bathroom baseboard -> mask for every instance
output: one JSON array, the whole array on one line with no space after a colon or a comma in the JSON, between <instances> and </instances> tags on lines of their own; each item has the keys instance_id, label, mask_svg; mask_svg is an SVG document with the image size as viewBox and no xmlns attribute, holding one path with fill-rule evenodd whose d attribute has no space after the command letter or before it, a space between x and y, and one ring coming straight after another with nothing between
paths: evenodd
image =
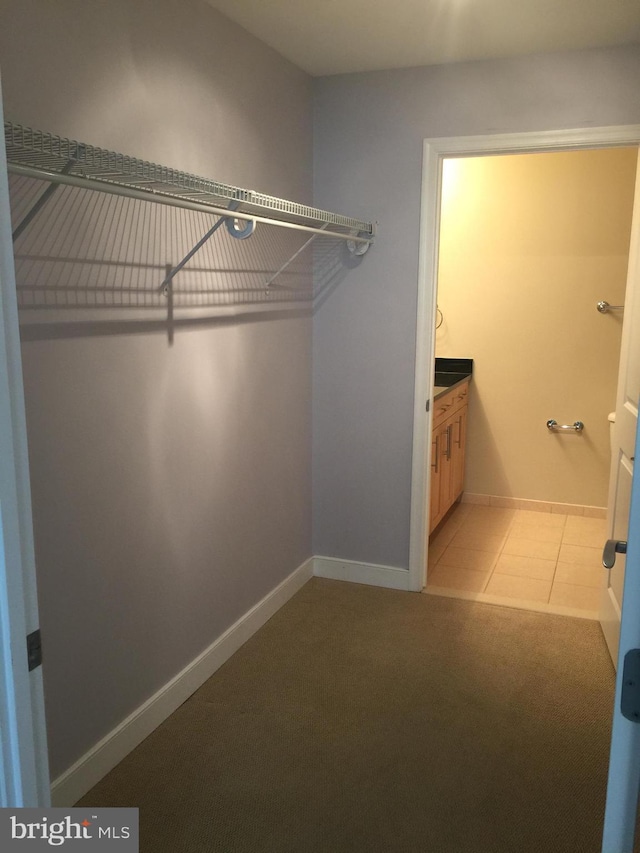
<instances>
[{"instance_id":1,"label":"bathroom baseboard","mask_svg":"<svg viewBox=\"0 0 640 853\"><path fill-rule=\"evenodd\" d=\"M503 508L510 508L541 512L563 514L606 519L607 507L602 507L552 502L517 498L496 496L464 492L461 499L462 503L489 506Z\"/></svg>"},{"instance_id":2,"label":"bathroom baseboard","mask_svg":"<svg viewBox=\"0 0 640 853\"><path fill-rule=\"evenodd\" d=\"M94 746L71 767L53 782L51 791L52 805L60 807L70 807L98 782L163 722L254 634L313 576L313 558L310 558L239 619L201 654Z\"/></svg>"}]
</instances>

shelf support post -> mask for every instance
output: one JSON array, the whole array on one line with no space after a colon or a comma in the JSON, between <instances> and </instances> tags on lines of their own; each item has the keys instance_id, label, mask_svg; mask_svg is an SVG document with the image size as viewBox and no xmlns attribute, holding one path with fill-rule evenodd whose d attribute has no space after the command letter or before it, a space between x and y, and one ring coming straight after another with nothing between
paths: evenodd
<instances>
[{"instance_id":1,"label":"shelf support post","mask_svg":"<svg viewBox=\"0 0 640 853\"><path fill-rule=\"evenodd\" d=\"M15 242L28 226L38 213L50 199L60 186L60 184L50 183L21 221L16 227L12 234L13 242ZM77 161L70 159L61 170L61 174L67 175Z\"/></svg>"},{"instance_id":2,"label":"shelf support post","mask_svg":"<svg viewBox=\"0 0 640 853\"><path fill-rule=\"evenodd\" d=\"M321 234L316 232L269 278L265 284L265 288L269 288L278 276ZM321 226L320 231L326 229L329 223L325 223Z\"/></svg>"},{"instance_id":3,"label":"shelf support post","mask_svg":"<svg viewBox=\"0 0 640 853\"><path fill-rule=\"evenodd\" d=\"M172 346L174 341L174 310L173 287L173 280L171 278L166 285L167 305L167 330L169 346ZM172 269L172 264L167 264L165 268L166 273L168 276Z\"/></svg>"},{"instance_id":4,"label":"shelf support post","mask_svg":"<svg viewBox=\"0 0 640 853\"><path fill-rule=\"evenodd\" d=\"M159 287L158 290L168 296L169 287L175 276L223 224L228 222L234 218L232 215L238 206L239 202L233 199L229 205L230 215L222 215L209 230L187 254L175 267L171 268L167 267L167 272L163 281ZM249 230L241 230L237 232L230 230L230 233L240 239L250 235L253 231L253 227Z\"/></svg>"},{"instance_id":5,"label":"shelf support post","mask_svg":"<svg viewBox=\"0 0 640 853\"><path fill-rule=\"evenodd\" d=\"M175 276L188 262L210 238L226 220L227 217L220 217L212 227L198 242L181 261L166 274L164 279L158 289L167 295L169 287Z\"/></svg>"}]
</instances>

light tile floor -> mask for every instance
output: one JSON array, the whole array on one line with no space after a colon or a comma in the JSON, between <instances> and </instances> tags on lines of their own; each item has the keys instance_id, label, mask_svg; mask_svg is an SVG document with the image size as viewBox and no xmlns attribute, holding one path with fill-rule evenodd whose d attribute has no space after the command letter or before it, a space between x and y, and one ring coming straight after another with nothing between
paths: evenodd
<instances>
[{"instance_id":1,"label":"light tile floor","mask_svg":"<svg viewBox=\"0 0 640 853\"><path fill-rule=\"evenodd\" d=\"M542 611L561 613L597 619L601 586L603 582L602 551L606 537L606 521L602 519L549 512L502 508L459 503L430 543L426 592Z\"/></svg>"}]
</instances>

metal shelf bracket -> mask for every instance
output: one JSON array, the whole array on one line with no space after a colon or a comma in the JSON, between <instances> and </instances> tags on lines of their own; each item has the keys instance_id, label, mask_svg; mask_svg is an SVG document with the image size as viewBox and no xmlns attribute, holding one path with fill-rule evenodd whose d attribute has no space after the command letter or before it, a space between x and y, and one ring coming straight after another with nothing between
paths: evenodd
<instances>
[{"instance_id":1,"label":"metal shelf bracket","mask_svg":"<svg viewBox=\"0 0 640 853\"><path fill-rule=\"evenodd\" d=\"M176 266L171 268L167 272L163 281L159 287L159 291L163 292L166 297L169 293L169 285L177 274L202 247L223 224L227 224L227 229L232 236L237 239L245 239L251 235L255 228L255 221L251 220L240 220L239 218L231 216L221 216L209 230ZM230 211L235 211L238 202L230 202L229 207ZM246 222L242 227L239 222Z\"/></svg>"},{"instance_id":2,"label":"metal shelf bracket","mask_svg":"<svg viewBox=\"0 0 640 853\"><path fill-rule=\"evenodd\" d=\"M43 208L59 188L60 184L50 183L13 231L12 236L14 243L24 231L42 208ZM61 175L67 175L76 162L75 159L71 159L61 168Z\"/></svg>"}]
</instances>

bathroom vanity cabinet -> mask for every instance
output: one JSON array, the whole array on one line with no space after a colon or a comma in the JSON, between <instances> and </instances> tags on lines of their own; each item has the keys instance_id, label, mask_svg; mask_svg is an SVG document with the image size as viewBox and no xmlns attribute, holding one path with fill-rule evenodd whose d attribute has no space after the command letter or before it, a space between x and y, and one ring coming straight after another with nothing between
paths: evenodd
<instances>
[{"instance_id":1,"label":"bathroom vanity cabinet","mask_svg":"<svg viewBox=\"0 0 640 853\"><path fill-rule=\"evenodd\" d=\"M442 390L434 397L433 416L430 510L429 517L429 533L431 533L462 493L464 482L464 469L469 379L465 379L451 388Z\"/></svg>"}]
</instances>

